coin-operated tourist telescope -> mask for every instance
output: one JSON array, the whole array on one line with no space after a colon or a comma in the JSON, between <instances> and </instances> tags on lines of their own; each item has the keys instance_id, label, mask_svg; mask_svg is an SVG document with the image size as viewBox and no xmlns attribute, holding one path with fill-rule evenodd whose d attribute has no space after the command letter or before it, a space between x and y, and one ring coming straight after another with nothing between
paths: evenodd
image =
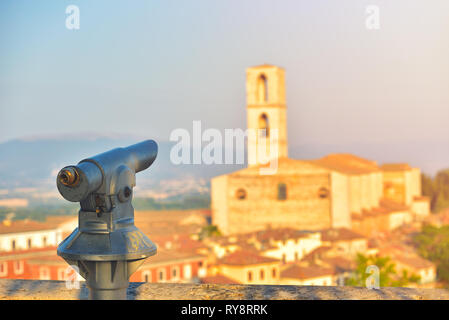
<instances>
[{"instance_id":1,"label":"coin-operated tourist telescope","mask_svg":"<svg viewBox=\"0 0 449 320\"><path fill-rule=\"evenodd\" d=\"M64 167L57 175L57 187L62 196L67 200L73 202L80 202L79 219L79 226L65 240L61 242L57 250L58 255L65 259L69 264L78 268L79 272L86 280L90 290L89 299L125 299L130 277L144 261L148 257L156 254L156 247L134 224L134 210L131 202L135 183L135 174L148 168L156 158L158 148L156 142L152 140L148 140L125 148L118 148L81 161L77 165Z\"/></svg>"}]
</instances>

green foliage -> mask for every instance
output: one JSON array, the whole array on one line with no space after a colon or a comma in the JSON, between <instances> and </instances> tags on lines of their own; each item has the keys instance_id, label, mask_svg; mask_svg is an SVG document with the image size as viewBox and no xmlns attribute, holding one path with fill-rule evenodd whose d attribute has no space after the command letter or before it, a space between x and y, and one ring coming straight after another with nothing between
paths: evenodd
<instances>
[{"instance_id":1,"label":"green foliage","mask_svg":"<svg viewBox=\"0 0 449 320\"><path fill-rule=\"evenodd\" d=\"M352 277L346 281L346 285L353 286L365 286L367 278L373 274L367 272L367 268L374 265L379 268L379 287L402 287L412 283L416 283L420 280L419 276L413 274L409 275L407 271L404 270L401 274L396 274L395 265L389 257L367 256L358 253L357 258L357 267Z\"/></svg>"},{"instance_id":2,"label":"green foliage","mask_svg":"<svg viewBox=\"0 0 449 320\"><path fill-rule=\"evenodd\" d=\"M40 202L38 203L33 203L29 207L23 208L14 208L0 207L0 221L12 216L13 220L19 220L28 219L38 221L45 221L47 216L68 215L74 215L78 213L79 209L79 203L63 203L45 204ZM133 199L133 205L136 210L173 210L202 209L210 207L210 195L190 195L188 196L173 198L163 201L158 201L152 198L137 198Z\"/></svg>"},{"instance_id":3,"label":"green foliage","mask_svg":"<svg viewBox=\"0 0 449 320\"><path fill-rule=\"evenodd\" d=\"M0 207L0 221L12 216L13 220L19 220L28 219L38 221L45 221L47 216L69 215L73 215L77 214L79 209L79 205L75 204L66 204L68 205L50 206L42 205L24 208L19 208L11 209L13 208Z\"/></svg>"},{"instance_id":4,"label":"green foliage","mask_svg":"<svg viewBox=\"0 0 449 320\"><path fill-rule=\"evenodd\" d=\"M209 237L217 236L221 236L221 232L219 230L217 226L213 225L207 225L209 226L204 226L201 230L199 234L199 239L202 240Z\"/></svg>"},{"instance_id":5,"label":"green foliage","mask_svg":"<svg viewBox=\"0 0 449 320\"><path fill-rule=\"evenodd\" d=\"M423 227L420 233L415 236L413 240L418 249L419 254L423 257L437 264L437 275L438 279L449 284L449 226L436 227L429 225Z\"/></svg>"},{"instance_id":6,"label":"green foliage","mask_svg":"<svg viewBox=\"0 0 449 320\"><path fill-rule=\"evenodd\" d=\"M423 173L421 177L422 187L422 193L430 198L431 212L437 212L449 208L449 169L445 169L447 170L442 170L437 173L434 179Z\"/></svg>"}]
</instances>

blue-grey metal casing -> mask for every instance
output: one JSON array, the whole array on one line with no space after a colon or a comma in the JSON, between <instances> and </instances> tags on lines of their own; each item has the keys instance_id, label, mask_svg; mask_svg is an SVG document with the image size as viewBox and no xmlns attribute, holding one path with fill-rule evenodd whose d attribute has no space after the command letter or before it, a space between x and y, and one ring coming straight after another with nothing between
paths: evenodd
<instances>
[{"instance_id":1,"label":"blue-grey metal casing","mask_svg":"<svg viewBox=\"0 0 449 320\"><path fill-rule=\"evenodd\" d=\"M145 258L156 254L156 246L134 224L134 210L131 202L132 198L132 190L135 185L135 174L149 167L157 157L157 145L153 140L149 140L124 148L118 148L81 161L77 165L63 168L58 175L57 186L62 196L69 201L80 202L79 225L72 234L60 243L57 250L58 255L64 258L69 264L77 267L80 273L86 280L91 292L91 298L106 299L122 299L126 297L126 289L129 283L129 276L143 263ZM60 176L65 173L73 173L75 181L68 185Z\"/></svg>"}]
</instances>

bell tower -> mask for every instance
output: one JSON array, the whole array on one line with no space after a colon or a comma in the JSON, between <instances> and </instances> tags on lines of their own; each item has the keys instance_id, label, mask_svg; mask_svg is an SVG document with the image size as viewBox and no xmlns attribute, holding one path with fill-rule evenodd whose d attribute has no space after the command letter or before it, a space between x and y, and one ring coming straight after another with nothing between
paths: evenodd
<instances>
[{"instance_id":1,"label":"bell tower","mask_svg":"<svg viewBox=\"0 0 449 320\"><path fill-rule=\"evenodd\" d=\"M247 103L247 124L250 132L248 136L248 157L250 165L256 165L261 163L261 159L288 157L287 144L286 109L285 88L285 72L282 68L270 65L262 65L246 69ZM255 135L250 133L255 131Z\"/></svg>"}]
</instances>

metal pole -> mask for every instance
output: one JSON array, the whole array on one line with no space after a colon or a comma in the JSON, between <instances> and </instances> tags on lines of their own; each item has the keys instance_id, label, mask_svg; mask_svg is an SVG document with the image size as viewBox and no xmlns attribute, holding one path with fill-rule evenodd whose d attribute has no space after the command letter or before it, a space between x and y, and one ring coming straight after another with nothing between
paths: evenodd
<instances>
[{"instance_id":1,"label":"metal pole","mask_svg":"<svg viewBox=\"0 0 449 320\"><path fill-rule=\"evenodd\" d=\"M89 300L126 300L127 296L127 288L122 289L106 290L108 289L101 290L103 289L96 289L90 288L89 295Z\"/></svg>"}]
</instances>

